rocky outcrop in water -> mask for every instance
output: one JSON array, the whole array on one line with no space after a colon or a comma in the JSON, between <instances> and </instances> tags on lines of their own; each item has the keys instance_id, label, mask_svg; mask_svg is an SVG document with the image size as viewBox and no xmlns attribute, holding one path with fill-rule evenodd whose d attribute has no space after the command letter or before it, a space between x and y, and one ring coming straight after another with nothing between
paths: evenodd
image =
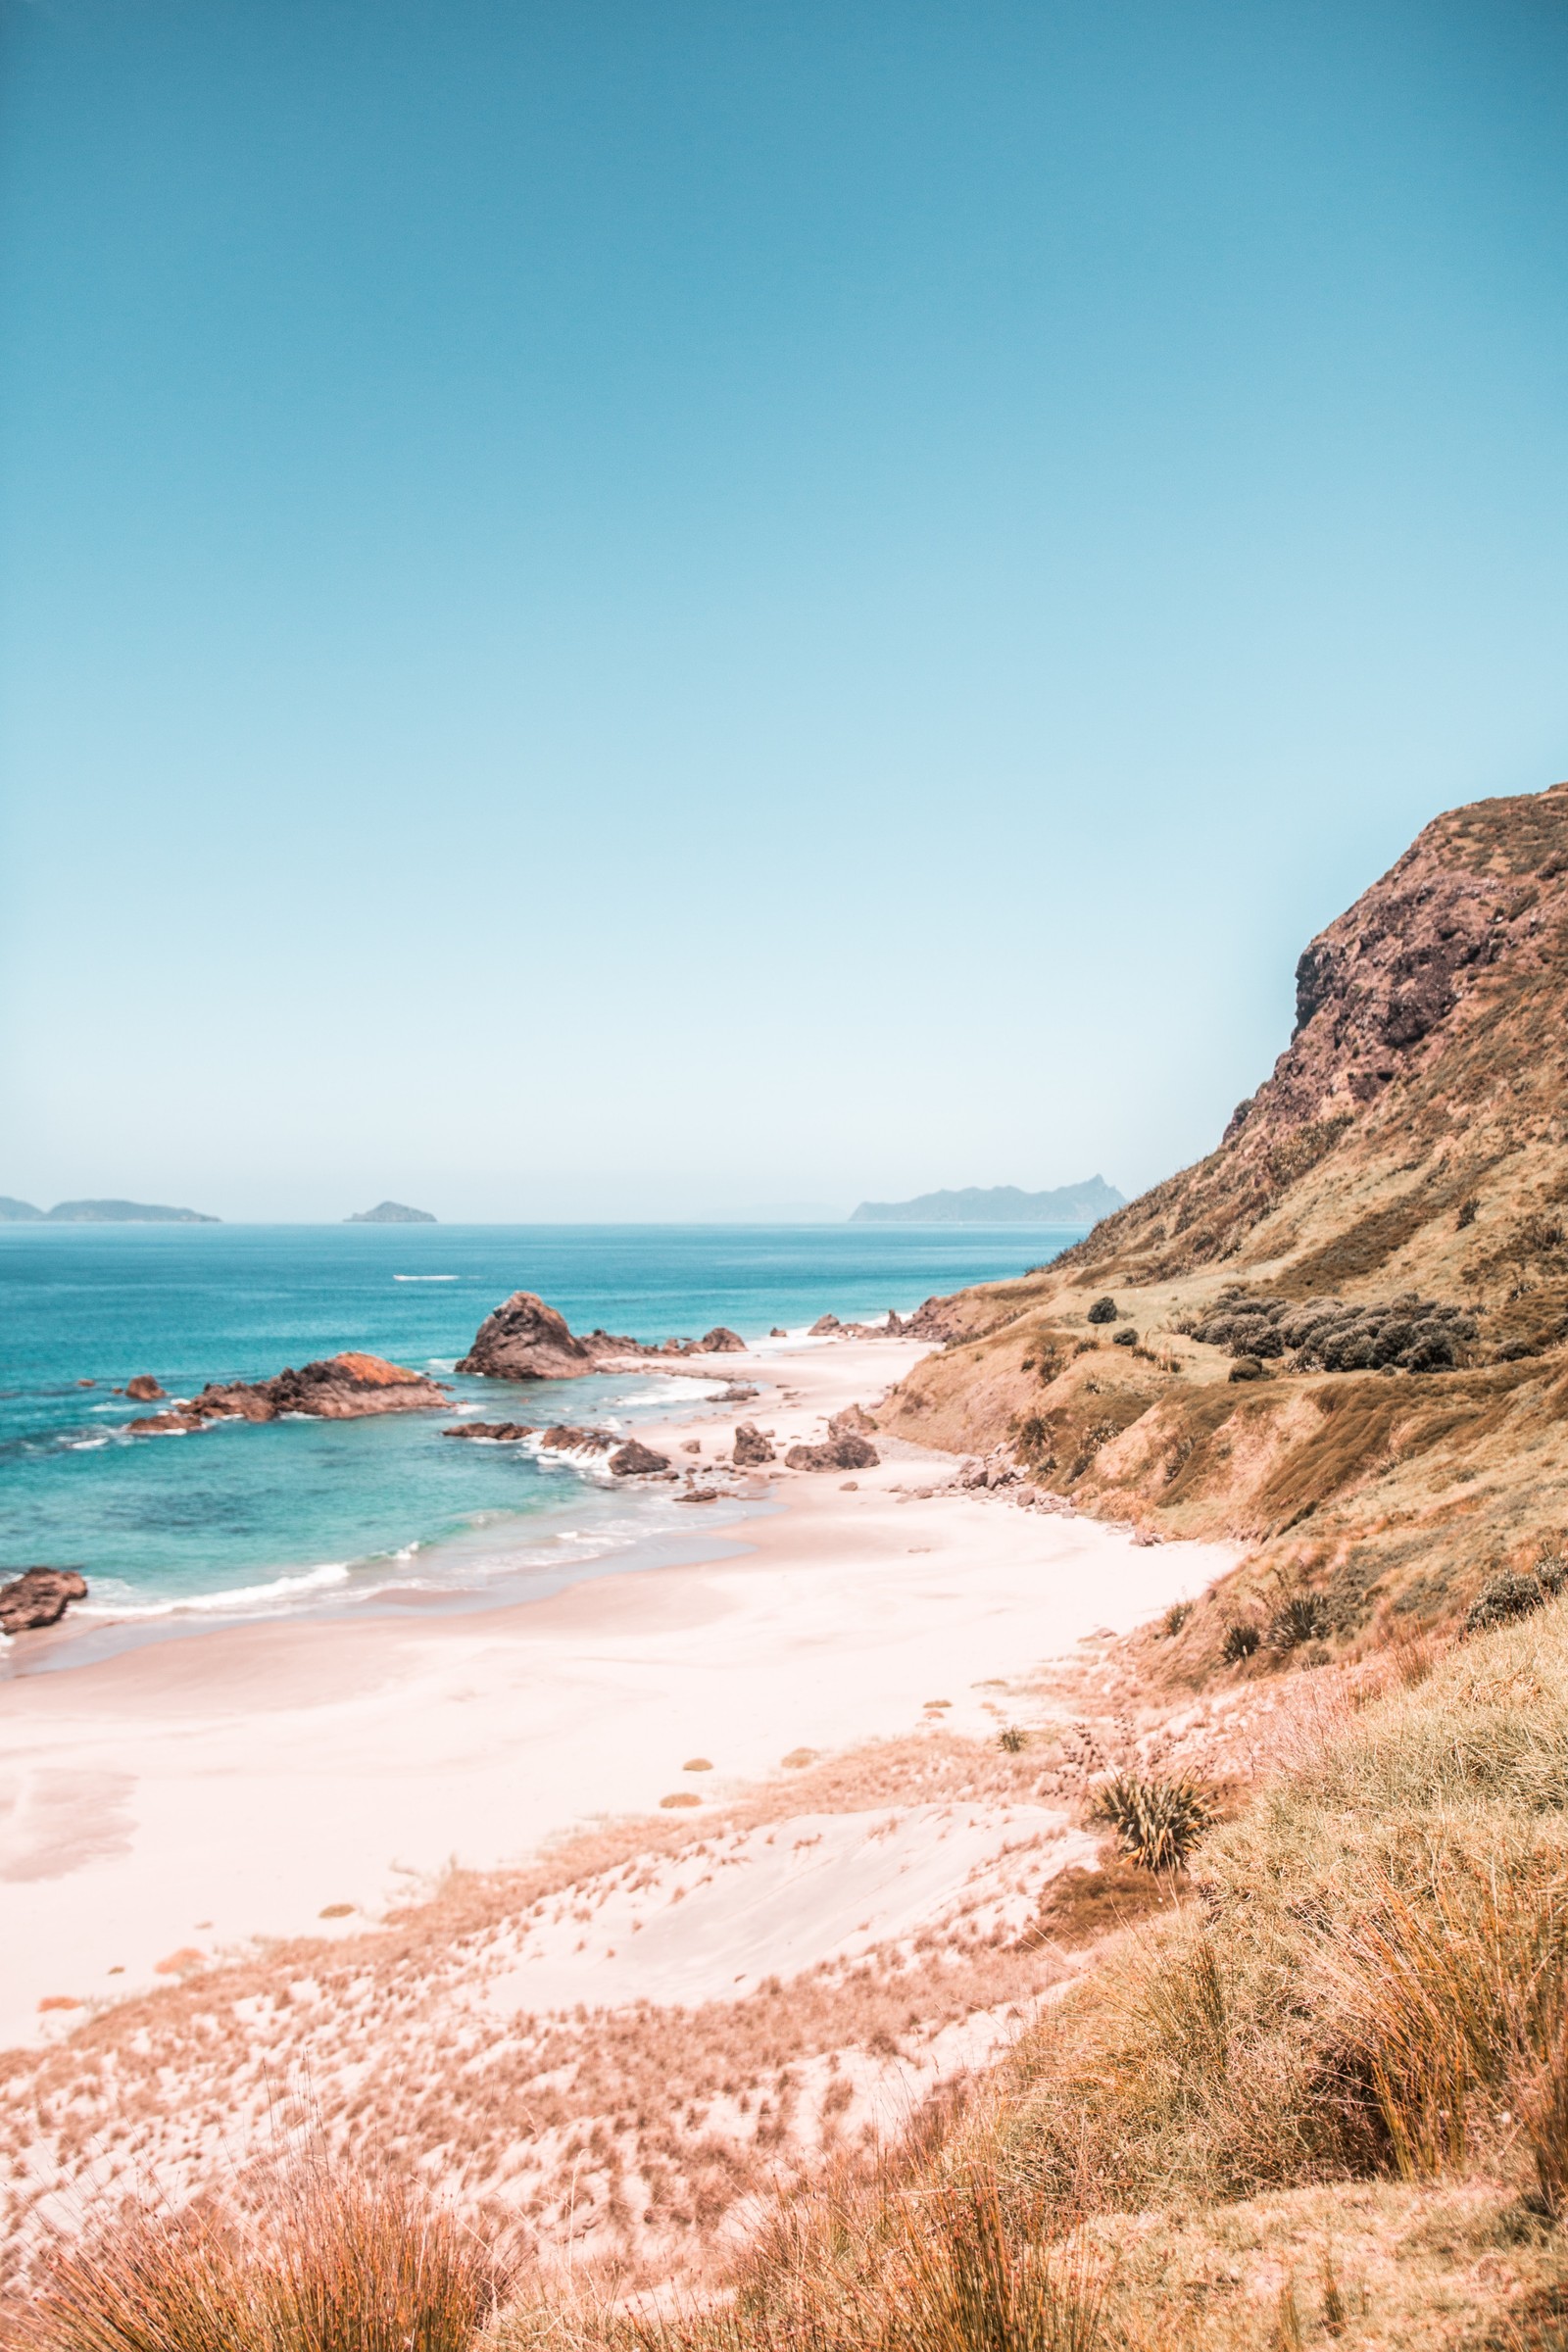
<instances>
[{"instance_id":1,"label":"rocky outcrop in water","mask_svg":"<svg viewBox=\"0 0 1568 2352\"><path fill-rule=\"evenodd\" d=\"M610 1458L609 1467L615 1477L645 1476L668 1471L670 1466L667 1458L634 1439L626 1442Z\"/></svg>"},{"instance_id":2,"label":"rocky outcrop in water","mask_svg":"<svg viewBox=\"0 0 1568 2352\"><path fill-rule=\"evenodd\" d=\"M34 1565L0 1587L0 1633L10 1638L24 1631L44 1629L59 1622L71 1601L86 1597L88 1591L87 1581L79 1572Z\"/></svg>"},{"instance_id":3,"label":"rocky outcrop in water","mask_svg":"<svg viewBox=\"0 0 1568 2352\"><path fill-rule=\"evenodd\" d=\"M348 1352L285 1370L270 1380L258 1383L208 1384L193 1399L179 1401L171 1411L127 1423L133 1437L194 1429L216 1420L236 1419L257 1423L270 1422L289 1413L333 1420L378 1416L386 1413L450 1408L450 1392L425 1376L368 1353Z\"/></svg>"},{"instance_id":4,"label":"rocky outcrop in water","mask_svg":"<svg viewBox=\"0 0 1568 2352\"><path fill-rule=\"evenodd\" d=\"M442 1434L448 1438L477 1440L498 1443L517 1443L535 1434L534 1426L506 1422L490 1423L475 1421L447 1428Z\"/></svg>"},{"instance_id":5,"label":"rocky outcrop in water","mask_svg":"<svg viewBox=\"0 0 1568 2352\"><path fill-rule=\"evenodd\" d=\"M598 1330L585 1336L573 1335L564 1316L535 1294L518 1290L483 1321L468 1351L456 1366L460 1373L518 1381L580 1378L616 1359L642 1356L651 1352L634 1340Z\"/></svg>"},{"instance_id":6,"label":"rocky outcrop in water","mask_svg":"<svg viewBox=\"0 0 1568 2352\"><path fill-rule=\"evenodd\" d=\"M155 1377L149 1374L134 1376L126 1385L124 1393L129 1399L136 1401L149 1401L163 1397L168 1394Z\"/></svg>"}]
</instances>

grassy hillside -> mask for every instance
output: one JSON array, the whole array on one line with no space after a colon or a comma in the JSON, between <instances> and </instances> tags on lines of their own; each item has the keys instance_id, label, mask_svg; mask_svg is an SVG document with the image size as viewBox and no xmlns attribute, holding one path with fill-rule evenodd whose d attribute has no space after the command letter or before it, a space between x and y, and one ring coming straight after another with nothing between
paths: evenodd
<instances>
[{"instance_id":1,"label":"grassy hillside","mask_svg":"<svg viewBox=\"0 0 1568 2352\"><path fill-rule=\"evenodd\" d=\"M1396 1620L1451 1621L1500 1575L1529 1571L1568 1516L1568 784L1538 796L1485 803L1445 815L1299 959L1298 1030L1268 1082L1237 1111L1216 1151L1126 1206L1036 1278L962 1294L927 1313L948 1344L903 1384L880 1418L900 1435L964 1450L1007 1447L1040 1484L1086 1508L1174 1535L1236 1536L1252 1546L1244 1568L1196 1614L1170 1655L1193 1673L1215 1665L1234 1622L1283 1640L1290 1602L1302 1640L1335 1649L1381 1639Z\"/></svg>"}]
</instances>

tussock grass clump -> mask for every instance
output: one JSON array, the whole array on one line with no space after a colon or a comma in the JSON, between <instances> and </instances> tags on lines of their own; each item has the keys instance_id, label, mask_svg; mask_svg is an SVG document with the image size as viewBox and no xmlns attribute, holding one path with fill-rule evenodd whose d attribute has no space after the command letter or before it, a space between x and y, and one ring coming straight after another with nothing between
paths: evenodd
<instances>
[{"instance_id":1,"label":"tussock grass clump","mask_svg":"<svg viewBox=\"0 0 1568 2352\"><path fill-rule=\"evenodd\" d=\"M223 2225L207 2213L125 2207L85 2243L59 2254L48 2274L22 2337L27 2352L469 2352L477 2330L498 2307L507 2281L503 2265L453 2214L411 2181L311 2162L286 2172L249 2222Z\"/></svg>"},{"instance_id":2,"label":"tussock grass clump","mask_svg":"<svg viewBox=\"0 0 1568 2352\"><path fill-rule=\"evenodd\" d=\"M1143 1868L1155 1872L1183 1869L1196 1843L1214 1816L1208 1798L1189 1780L1152 1778L1125 1772L1116 1774L1097 1788L1090 1817L1113 1830L1125 1854Z\"/></svg>"}]
</instances>

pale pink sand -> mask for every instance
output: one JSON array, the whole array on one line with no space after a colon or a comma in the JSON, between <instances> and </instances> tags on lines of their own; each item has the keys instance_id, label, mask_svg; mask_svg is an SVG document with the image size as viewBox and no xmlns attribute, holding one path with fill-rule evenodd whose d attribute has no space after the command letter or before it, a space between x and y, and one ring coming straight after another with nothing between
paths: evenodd
<instances>
[{"instance_id":1,"label":"pale pink sand","mask_svg":"<svg viewBox=\"0 0 1568 2352\"><path fill-rule=\"evenodd\" d=\"M1125 1630L1182 1593L1198 1592L1236 1556L1230 1546L1136 1546L1122 1531L958 1494L901 1500L900 1492L949 1475L952 1459L893 1446L850 1494L834 1474L780 1479L781 1509L733 1531L751 1548L733 1561L623 1573L526 1605L418 1622L285 1622L212 1632L0 1689L0 2039L15 2044L75 2022L80 2010L38 2011L49 1995L97 2001L160 1982L156 1963L185 1947L209 1953L251 1937L319 1932L323 1906L351 1902L350 1932L451 1861L484 1867L514 1859L587 1818L651 1809L677 1788L711 1795L776 1770L786 1754L910 1731L930 1698L949 1698L955 1728L994 1732L994 1697L976 1685L1020 1674L1098 1629ZM709 1457L739 1416L775 1429L781 1450L854 1396L869 1402L922 1351L895 1342L843 1342L720 1360L721 1370L782 1388L721 1416L699 1404L663 1441L698 1435ZM746 1967L766 1961L765 1936L752 1936ZM681 1767L699 1753L717 1769L691 1777Z\"/></svg>"}]
</instances>

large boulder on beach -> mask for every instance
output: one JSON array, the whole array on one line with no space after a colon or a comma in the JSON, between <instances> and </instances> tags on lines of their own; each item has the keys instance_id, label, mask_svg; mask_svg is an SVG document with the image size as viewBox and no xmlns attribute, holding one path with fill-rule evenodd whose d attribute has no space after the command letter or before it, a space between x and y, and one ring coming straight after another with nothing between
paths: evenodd
<instances>
[{"instance_id":1,"label":"large boulder on beach","mask_svg":"<svg viewBox=\"0 0 1568 2352\"><path fill-rule=\"evenodd\" d=\"M858 1402L853 1402L830 1419L828 1425L829 1438L835 1440L849 1436L867 1437L874 1434L877 1425Z\"/></svg>"},{"instance_id":2,"label":"large boulder on beach","mask_svg":"<svg viewBox=\"0 0 1568 2352\"><path fill-rule=\"evenodd\" d=\"M572 1334L564 1316L535 1294L518 1290L483 1321L468 1351L455 1367L461 1373L519 1381L583 1377L611 1358L647 1353L638 1342L598 1330L584 1337Z\"/></svg>"},{"instance_id":3,"label":"large boulder on beach","mask_svg":"<svg viewBox=\"0 0 1568 2352\"><path fill-rule=\"evenodd\" d=\"M877 1466L880 1458L873 1446L861 1437L848 1433L818 1445L798 1445L790 1448L785 1457L786 1467L815 1472Z\"/></svg>"},{"instance_id":4,"label":"large boulder on beach","mask_svg":"<svg viewBox=\"0 0 1568 2352\"><path fill-rule=\"evenodd\" d=\"M71 1601L84 1598L89 1591L86 1579L77 1571L33 1565L0 1587L0 1633L10 1638L22 1632L49 1627L60 1621Z\"/></svg>"},{"instance_id":5,"label":"large boulder on beach","mask_svg":"<svg viewBox=\"0 0 1568 2352\"><path fill-rule=\"evenodd\" d=\"M809 1336L827 1336L843 1328L839 1318L829 1312L824 1312L809 1328Z\"/></svg>"},{"instance_id":6,"label":"large boulder on beach","mask_svg":"<svg viewBox=\"0 0 1568 2352\"><path fill-rule=\"evenodd\" d=\"M740 1336L728 1327L718 1326L708 1332L698 1344L698 1351L710 1353L718 1352L744 1352L747 1345Z\"/></svg>"},{"instance_id":7,"label":"large boulder on beach","mask_svg":"<svg viewBox=\"0 0 1568 2352\"><path fill-rule=\"evenodd\" d=\"M611 1455L609 1465L612 1474L617 1477L648 1475L667 1471L670 1466L667 1458L633 1438L627 1441L618 1450Z\"/></svg>"},{"instance_id":8,"label":"large boulder on beach","mask_svg":"<svg viewBox=\"0 0 1568 2352\"><path fill-rule=\"evenodd\" d=\"M752 1467L770 1462L775 1458L773 1446L753 1424L744 1423L737 1426L734 1432L732 1446L732 1459L737 1467Z\"/></svg>"}]
</instances>

